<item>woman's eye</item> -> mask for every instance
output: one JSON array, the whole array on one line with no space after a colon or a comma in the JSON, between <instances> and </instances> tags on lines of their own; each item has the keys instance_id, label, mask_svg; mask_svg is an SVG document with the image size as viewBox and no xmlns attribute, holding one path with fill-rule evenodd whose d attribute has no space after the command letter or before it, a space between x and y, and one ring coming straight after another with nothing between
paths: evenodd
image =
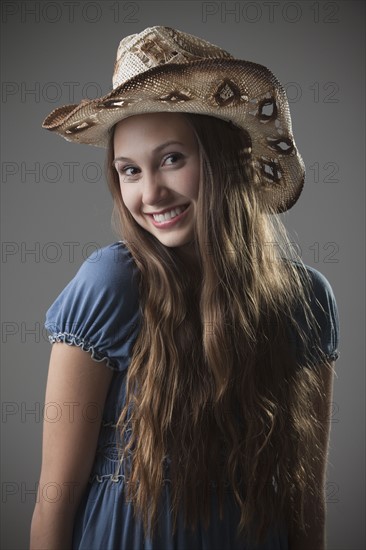
<instances>
[{"instance_id":1,"label":"woman's eye","mask_svg":"<svg viewBox=\"0 0 366 550\"><path fill-rule=\"evenodd\" d=\"M140 170L134 166L120 166L116 163L115 167L117 171L120 176L127 176L131 178L137 176ZM176 163L183 158L182 153L171 153L164 158L163 164L172 165Z\"/></svg>"},{"instance_id":2,"label":"woman's eye","mask_svg":"<svg viewBox=\"0 0 366 550\"><path fill-rule=\"evenodd\" d=\"M120 174L121 173L129 176L132 176L136 174L134 174L128 173L128 170L135 170L135 168L130 166L128 166L118 170Z\"/></svg>"},{"instance_id":3,"label":"woman's eye","mask_svg":"<svg viewBox=\"0 0 366 550\"><path fill-rule=\"evenodd\" d=\"M174 153L170 154L168 157L167 156L165 160L168 160L170 158L174 158L174 157L178 159L179 159L183 156L182 155L181 153Z\"/></svg>"},{"instance_id":4,"label":"woman's eye","mask_svg":"<svg viewBox=\"0 0 366 550\"><path fill-rule=\"evenodd\" d=\"M125 166L122 168L117 167L117 171L119 174L123 174L125 176L135 176L136 174L137 173L132 171L138 169L134 167L136 166Z\"/></svg>"}]
</instances>

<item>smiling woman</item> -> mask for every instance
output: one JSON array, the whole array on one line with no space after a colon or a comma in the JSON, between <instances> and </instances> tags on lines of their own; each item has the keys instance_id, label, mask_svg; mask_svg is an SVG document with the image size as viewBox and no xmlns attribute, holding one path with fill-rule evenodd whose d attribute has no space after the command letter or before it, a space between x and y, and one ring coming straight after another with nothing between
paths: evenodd
<instances>
[{"instance_id":1,"label":"smiling woman","mask_svg":"<svg viewBox=\"0 0 366 550\"><path fill-rule=\"evenodd\" d=\"M290 208L300 195L304 180L304 167L293 138L287 100L279 81L264 67L232 58L227 52L199 38L168 27L152 27L122 40L117 55L114 91L99 100L58 108L45 119L44 126L69 140L106 147L108 185L114 201L113 226L120 240L98 251L98 262L90 256L47 311L45 324L53 344L45 400L65 405L78 400L83 411L92 403L99 411L92 421L81 413L71 420L65 413L57 424L45 424L39 498L32 521L31 549L212 550L325 550L325 482L334 363L338 356L339 323L336 300L329 282L319 271L283 254L292 246L278 214ZM71 504L66 498L50 503L40 497L49 482L75 486Z\"/></svg>"},{"instance_id":2,"label":"smiling woman","mask_svg":"<svg viewBox=\"0 0 366 550\"><path fill-rule=\"evenodd\" d=\"M119 175L120 189L123 202L136 222L153 235L167 247L176 247L193 243L195 218L200 176L200 166L198 144L192 128L181 113L153 113L130 117L118 123L114 131L114 165Z\"/></svg>"}]
</instances>

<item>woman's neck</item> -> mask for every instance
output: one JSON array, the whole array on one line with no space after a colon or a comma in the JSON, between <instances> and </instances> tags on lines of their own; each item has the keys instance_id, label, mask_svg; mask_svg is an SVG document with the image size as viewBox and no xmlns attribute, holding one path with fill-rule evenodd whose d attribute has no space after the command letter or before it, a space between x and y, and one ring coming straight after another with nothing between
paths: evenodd
<instances>
[{"instance_id":1,"label":"woman's neck","mask_svg":"<svg viewBox=\"0 0 366 550\"><path fill-rule=\"evenodd\" d=\"M190 265L195 268L198 268L200 264L199 256L195 247L194 241L186 244L179 247L174 248L175 254L185 263Z\"/></svg>"}]
</instances>

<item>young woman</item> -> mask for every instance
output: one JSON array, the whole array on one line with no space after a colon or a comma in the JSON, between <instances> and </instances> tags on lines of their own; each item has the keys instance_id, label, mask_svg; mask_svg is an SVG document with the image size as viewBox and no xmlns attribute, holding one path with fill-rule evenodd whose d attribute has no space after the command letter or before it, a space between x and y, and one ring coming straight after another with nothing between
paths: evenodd
<instances>
[{"instance_id":1,"label":"young woman","mask_svg":"<svg viewBox=\"0 0 366 550\"><path fill-rule=\"evenodd\" d=\"M117 53L113 91L102 99L56 109L43 124L71 141L107 147L108 184L114 200L114 228L121 239L89 256L49 309L45 323L52 345L45 402L58 403L62 414L58 423L44 422L43 456L38 500L32 520L31 549L68 549L257 549L325 550L325 486L334 363L338 356L339 321L335 296L325 276L292 256L290 242L277 213L288 210L299 198L304 180L303 164L293 139L287 101L281 85L265 67L234 59L229 53L198 38L168 27L152 27L122 40Z\"/></svg>"}]
</instances>

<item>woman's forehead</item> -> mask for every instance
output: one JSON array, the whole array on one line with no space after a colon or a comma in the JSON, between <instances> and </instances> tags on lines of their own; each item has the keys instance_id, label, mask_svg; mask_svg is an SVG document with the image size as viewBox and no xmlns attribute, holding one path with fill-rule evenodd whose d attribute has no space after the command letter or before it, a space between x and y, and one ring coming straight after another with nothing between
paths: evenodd
<instances>
[{"instance_id":1,"label":"woman's forehead","mask_svg":"<svg viewBox=\"0 0 366 550\"><path fill-rule=\"evenodd\" d=\"M174 141L179 141L184 143L192 143L195 139L195 135L191 126L182 114L178 113L150 113L128 117L116 124L114 135L114 142L116 146L122 146L127 149L130 143L134 147L140 143L146 143L154 147L159 145L163 142Z\"/></svg>"},{"instance_id":2,"label":"woman's forehead","mask_svg":"<svg viewBox=\"0 0 366 550\"><path fill-rule=\"evenodd\" d=\"M129 116L123 119L116 124L116 128L119 128L129 126L133 126L143 124L155 124L162 125L169 124L180 125L186 122L185 118L184 113L160 112L149 113L137 114Z\"/></svg>"}]
</instances>

